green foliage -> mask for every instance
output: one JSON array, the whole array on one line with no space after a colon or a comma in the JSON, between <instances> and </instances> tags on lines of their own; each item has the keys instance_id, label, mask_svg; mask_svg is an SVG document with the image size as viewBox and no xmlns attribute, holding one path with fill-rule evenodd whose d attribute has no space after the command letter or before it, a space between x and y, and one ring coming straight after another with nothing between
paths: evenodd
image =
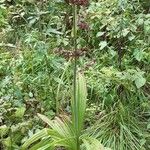
<instances>
[{"instance_id":1,"label":"green foliage","mask_svg":"<svg viewBox=\"0 0 150 150\"><path fill-rule=\"evenodd\" d=\"M86 86L84 77L81 75L80 74L78 80L76 84L77 84L76 94L77 102L76 106L73 98L71 106L72 108L72 115L73 125L75 125L76 125L76 121L77 121L77 128L76 126L73 127L76 128L77 134L80 135L82 128L83 130L84 119L86 107L87 94L86 90ZM74 118L76 117L78 118L77 120Z\"/></svg>"},{"instance_id":2,"label":"green foliage","mask_svg":"<svg viewBox=\"0 0 150 150\"><path fill-rule=\"evenodd\" d=\"M71 86L73 77L72 64L72 58L68 60L61 56L55 53L55 49L61 51L62 48L69 50L73 50L72 28L73 20L72 7L63 0L40 1L32 0L0 0L0 137L1 149L19 150L22 144L30 137L32 142L25 146L31 145L35 149L41 145L41 149L48 149L48 147L65 146L69 144L74 147L75 136L69 140L72 143L65 143L62 139L70 137L74 134L75 122L75 115L66 119L54 119L56 111L63 115L65 113L70 114L72 112L81 118L78 123L78 132L81 132L80 141L81 139L80 148L90 150L96 146L101 147L100 140L103 145L115 150L124 150L128 149L135 150L146 150L150 149L150 89L150 21L149 0L91 0L90 5L86 8L78 8L77 11L79 13L78 22L85 20L89 26L88 30L83 30L78 27L77 38L77 48L87 47L87 51L84 56L79 58L77 65L86 75L88 99L85 111L85 101L79 101L84 104L76 108L72 107L74 102L71 96L72 90ZM37 113L49 116L50 125L54 121L55 126L49 128L43 129L44 124L40 122ZM79 87L78 92L82 91L83 87ZM86 94L83 92L78 99ZM64 128L59 128L61 123ZM70 107L70 98L72 100ZM70 128L74 132L71 133ZM60 136L59 132L63 133ZM80 83L85 81L81 80Z\"/></svg>"},{"instance_id":3,"label":"green foliage","mask_svg":"<svg viewBox=\"0 0 150 150\"><path fill-rule=\"evenodd\" d=\"M33 145L29 148L32 150L41 149L53 149L61 147L65 148L69 150L77 150L76 135L76 134L80 136L79 137L81 145L81 149L83 149L90 150L94 145L95 150L104 150L104 148L100 143L99 141L91 137L84 136L85 132L83 135L81 134L83 129L84 117L86 107L86 103L87 97L85 81L84 77L80 74L79 74L77 82L77 103L76 107L73 102L72 105L72 118L71 122L67 115L65 119L65 115L62 119L56 118L57 119L50 121L47 117L40 114L38 114L39 117L50 126L50 129L45 128L39 132L34 135L28 140L23 144L22 149L23 150L27 149L30 145ZM78 116L78 126L76 126L76 123L74 117L76 117L77 114ZM32 144L41 139L41 141L36 143L35 145ZM77 107L78 109L74 108Z\"/></svg>"}]
</instances>

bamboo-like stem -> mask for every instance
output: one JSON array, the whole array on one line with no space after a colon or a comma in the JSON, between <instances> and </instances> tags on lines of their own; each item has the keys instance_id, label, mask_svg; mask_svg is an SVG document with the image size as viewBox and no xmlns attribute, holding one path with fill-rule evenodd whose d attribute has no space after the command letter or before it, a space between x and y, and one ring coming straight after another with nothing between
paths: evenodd
<instances>
[{"instance_id":1,"label":"bamboo-like stem","mask_svg":"<svg viewBox=\"0 0 150 150\"><path fill-rule=\"evenodd\" d=\"M74 57L75 55L74 60L74 68L73 81L74 79L73 83L73 87L74 99L74 105L75 111L74 116L75 114L74 118L75 116L75 128L76 138L77 150L80 150L79 138L79 134L78 129L79 129L78 124L78 102L76 94L77 87L76 89L77 72L77 58L76 54L77 50L77 7L74 3L73 8L73 32L74 38L73 36L74 40L74 55L75 53Z\"/></svg>"}]
</instances>

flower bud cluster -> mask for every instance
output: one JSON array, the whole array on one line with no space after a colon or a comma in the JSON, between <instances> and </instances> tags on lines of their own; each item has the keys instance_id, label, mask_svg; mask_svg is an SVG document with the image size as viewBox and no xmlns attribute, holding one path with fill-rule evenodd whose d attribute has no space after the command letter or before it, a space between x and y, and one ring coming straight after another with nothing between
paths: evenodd
<instances>
[{"instance_id":1,"label":"flower bud cluster","mask_svg":"<svg viewBox=\"0 0 150 150\"><path fill-rule=\"evenodd\" d=\"M89 0L69 0L70 3L73 4L80 6L87 6L89 2Z\"/></svg>"},{"instance_id":2,"label":"flower bud cluster","mask_svg":"<svg viewBox=\"0 0 150 150\"><path fill-rule=\"evenodd\" d=\"M57 48L54 52L62 56L67 59L77 57L83 56L86 52L87 50L87 48L80 48L82 49L77 49L77 51L76 52L71 50L58 49Z\"/></svg>"},{"instance_id":3,"label":"flower bud cluster","mask_svg":"<svg viewBox=\"0 0 150 150\"><path fill-rule=\"evenodd\" d=\"M81 21L83 22L79 22L78 25L78 27L83 30L88 30L89 29L89 25L85 22Z\"/></svg>"}]
</instances>

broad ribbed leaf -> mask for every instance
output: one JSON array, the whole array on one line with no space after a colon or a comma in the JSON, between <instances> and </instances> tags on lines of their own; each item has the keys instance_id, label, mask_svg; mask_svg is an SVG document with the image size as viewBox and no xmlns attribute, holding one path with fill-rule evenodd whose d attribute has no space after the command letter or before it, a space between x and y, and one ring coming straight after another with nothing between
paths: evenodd
<instances>
[{"instance_id":1,"label":"broad ribbed leaf","mask_svg":"<svg viewBox=\"0 0 150 150\"><path fill-rule=\"evenodd\" d=\"M29 150L42 150L40 149L44 150L48 148L50 149L48 150L53 150L54 148L51 142L52 142L50 138L49 138L42 140L36 144L32 146Z\"/></svg>"},{"instance_id":2,"label":"broad ribbed leaf","mask_svg":"<svg viewBox=\"0 0 150 150\"><path fill-rule=\"evenodd\" d=\"M90 138L90 137L86 139L83 139L83 143L84 145L83 146L85 150L92 150L94 147L94 150L105 150L105 149L101 143L96 139L94 138Z\"/></svg>"},{"instance_id":3,"label":"broad ribbed leaf","mask_svg":"<svg viewBox=\"0 0 150 150\"><path fill-rule=\"evenodd\" d=\"M52 125L53 127L53 122L47 117L44 115L37 113L39 114L37 114L39 118L40 118L51 127Z\"/></svg>"},{"instance_id":4,"label":"broad ribbed leaf","mask_svg":"<svg viewBox=\"0 0 150 150\"><path fill-rule=\"evenodd\" d=\"M72 128L72 124L68 121L67 121L64 119L63 121L57 117L56 118L55 120L51 120L49 119L45 116L41 114L38 114L39 117L53 129L53 131L57 132L58 133L60 137L67 137L74 136L74 133Z\"/></svg>"},{"instance_id":5,"label":"broad ribbed leaf","mask_svg":"<svg viewBox=\"0 0 150 150\"><path fill-rule=\"evenodd\" d=\"M67 148L72 150L76 150L76 145L74 141L75 141L75 135L72 124L69 120L64 119L62 120L57 117L56 118L55 120L51 120L46 117L46 116L39 114L38 115L43 121L49 125L53 132L53 133L50 132L49 134L51 137L53 141L52 143L54 147L57 146L62 146L67 147Z\"/></svg>"},{"instance_id":6,"label":"broad ribbed leaf","mask_svg":"<svg viewBox=\"0 0 150 150\"><path fill-rule=\"evenodd\" d=\"M47 136L48 134L47 129L44 129L35 134L24 143L21 149L22 150L27 150L30 145L39 140Z\"/></svg>"},{"instance_id":7,"label":"broad ribbed leaf","mask_svg":"<svg viewBox=\"0 0 150 150\"><path fill-rule=\"evenodd\" d=\"M80 135L81 131L83 127L84 122L84 118L86 107L87 96L86 85L85 79L83 75L82 74L78 74L78 77L76 83L76 99L72 99L72 118L74 129L75 127L76 134Z\"/></svg>"}]
</instances>

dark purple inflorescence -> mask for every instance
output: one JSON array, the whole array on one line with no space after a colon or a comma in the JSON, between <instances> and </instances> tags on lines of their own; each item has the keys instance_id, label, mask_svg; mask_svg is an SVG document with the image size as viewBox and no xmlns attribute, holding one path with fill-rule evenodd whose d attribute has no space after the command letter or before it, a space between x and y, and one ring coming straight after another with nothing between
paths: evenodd
<instances>
[{"instance_id":1,"label":"dark purple inflorescence","mask_svg":"<svg viewBox=\"0 0 150 150\"><path fill-rule=\"evenodd\" d=\"M69 0L70 3L73 4L80 6L87 6L89 2L89 0Z\"/></svg>"},{"instance_id":2,"label":"dark purple inflorescence","mask_svg":"<svg viewBox=\"0 0 150 150\"><path fill-rule=\"evenodd\" d=\"M71 50L65 50L61 48L57 49L54 50L54 52L62 56L67 59L77 57L77 58L84 55L85 53L86 55L87 50L86 46L85 48L76 49L78 50L75 52Z\"/></svg>"},{"instance_id":3,"label":"dark purple inflorescence","mask_svg":"<svg viewBox=\"0 0 150 150\"><path fill-rule=\"evenodd\" d=\"M79 22L78 25L78 27L83 30L88 30L89 29L89 25L85 22L81 21L83 22Z\"/></svg>"}]
</instances>

